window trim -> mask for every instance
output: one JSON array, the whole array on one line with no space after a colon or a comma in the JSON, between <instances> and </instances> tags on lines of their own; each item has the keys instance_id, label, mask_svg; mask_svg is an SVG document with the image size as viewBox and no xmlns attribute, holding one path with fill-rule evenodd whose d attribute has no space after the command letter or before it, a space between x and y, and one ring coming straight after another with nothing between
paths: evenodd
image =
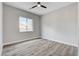
<instances>
[{"instance_id":1,"label":"window trim","mask_svg":"<svg viewBox=\"0 0 79 59\"><path fill-rule=\"evenodd\" d=\"M34 19L28 18L23 16L19 16L19 32L33 32L34 31L33 20ZM26 29L28 30L21 31L20 24L20 19L21 17L24 18L26 18L26 21L28 19L32 20L32 24L31 27L32 25L32 30ZM28 26L28 25L27 24L27 26Z\"/></svg>"}]
</instances>

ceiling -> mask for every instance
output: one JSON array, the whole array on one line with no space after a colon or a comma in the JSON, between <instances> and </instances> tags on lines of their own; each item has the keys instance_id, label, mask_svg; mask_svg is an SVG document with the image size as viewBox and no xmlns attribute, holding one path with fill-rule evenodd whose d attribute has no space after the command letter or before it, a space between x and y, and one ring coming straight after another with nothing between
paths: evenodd
<instances>
[{"instance_id":1,"label":"ceiling","mask_svg":"<svg viewBox=\"0 0 79 59\"><path fill-rule=\"evenodd\" d=\"M37 7L33 9L29 9L33 6L36 5L36 2L5 2L3 3L11 6L14 7L24 10L25 10L32 13L39 15L44 15L51 12L55 10L66 6L73 3L74 2L41 2L41 4L47 6L47 9L41 8L42 7Z\"/></svg>"}]
</instances>

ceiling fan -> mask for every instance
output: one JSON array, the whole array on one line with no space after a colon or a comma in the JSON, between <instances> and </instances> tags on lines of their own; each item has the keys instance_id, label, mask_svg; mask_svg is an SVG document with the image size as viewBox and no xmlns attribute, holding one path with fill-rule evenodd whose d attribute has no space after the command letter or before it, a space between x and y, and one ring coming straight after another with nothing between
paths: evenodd
<instances>
[{"instance_id":1,"label":"ceiling fan","mask_svg":"<svg viewBox=\"0 0 79 59\"><path fill-rule=\"evenodd\" d=\"M48 8L40 3L42 2L37 2L37 5L34 6L29 9L32 9L37 7Z\"/></svg>"}]
</instances>

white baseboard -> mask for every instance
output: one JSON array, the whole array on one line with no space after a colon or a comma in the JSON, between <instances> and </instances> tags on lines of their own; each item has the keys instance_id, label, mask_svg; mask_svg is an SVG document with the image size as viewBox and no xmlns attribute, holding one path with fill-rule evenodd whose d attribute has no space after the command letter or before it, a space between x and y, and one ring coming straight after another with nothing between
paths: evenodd
<instances>
[{"instance_id":1,"label":"white baseboard","mask_svg":"<svg viewBox=\"0 0 79 59\"><path fill-rule=\"evenodd\" d=\"M13 44L25 41L35 39L40 38L42 37L33 37L35 38L31 38L22 40L16 41L5 43L4 42L3 46ZM66 42L56 40L52 40L50 41L54 41L65 44L76 47L78 47L78 45L74 44L73 44ZM50 39L42 38L43 39L49 40Z\"/></svg>"},{"instance_id":2,"label":"white baseboard","mask_svg":"<svg viewBox=\"0 0 79 59\"><path fill-rule=\"evenodd\" d=\"M0 44L0 57L2 54L2 44Z\"/></svg>"},{"instance_id":3,"label":"white baseboard","mask_svg":"<svg viewBox=\"0 0 79 59\"><path fill-rule=\"evenodd\" d=\"M35 37L33 38L32 38L21 40L11 42L5 43L4 42L3 46L13 44L26 41L39 38L41 37Z\"/></svg>"},{"instance_id":4,"label":"white baseboard","mask_svg":"<svg viewBox=\"0 0 79 59\"><path fill-rule=\"evenodd\" d=\"M53 41L61 43L72 46L77 47L78 47L78 45L66 42L62 41L55 40L51 40L49 41ZM47 40L48 40L50 39L45 39ZM46 38L42 38L44 39Z\"/></svg>"}]
</instances>

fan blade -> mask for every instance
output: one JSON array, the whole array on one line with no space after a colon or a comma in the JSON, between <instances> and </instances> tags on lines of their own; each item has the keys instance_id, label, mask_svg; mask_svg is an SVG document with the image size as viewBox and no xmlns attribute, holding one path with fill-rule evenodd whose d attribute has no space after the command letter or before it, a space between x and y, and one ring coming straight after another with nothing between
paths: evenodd
<instances>
[{"instance_id":1,"label":"fan blade","mask_svg":"<svg viewBox=\"0 0 79 59\"><path fill-rule=\"evenodd\" d=\"M37 7L37 5L36 5L31 8L30 9Z\"/></svg>"},{"instance_id":2,"label":"fan blade","mask_svg":"<svg viewBox=\"0 0 79 59\"><path fill-rule=\"evenodd\" d=\"M41 6L41 7L46 8L48 8L46 6L42 5Z\"/></svg>"}]
</instances>

